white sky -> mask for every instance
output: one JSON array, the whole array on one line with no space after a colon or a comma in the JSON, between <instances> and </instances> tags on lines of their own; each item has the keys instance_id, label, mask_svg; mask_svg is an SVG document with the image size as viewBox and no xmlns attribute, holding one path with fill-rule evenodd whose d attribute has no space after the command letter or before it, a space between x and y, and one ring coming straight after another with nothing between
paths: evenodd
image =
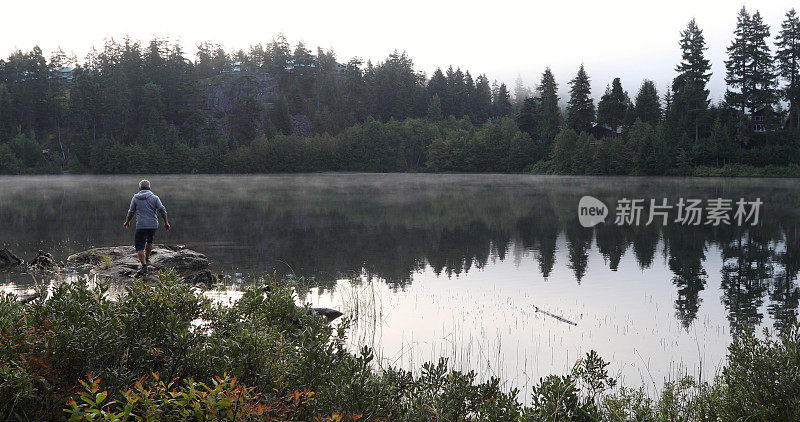
<instances>
[{"instance_id":1,"label":"white sky","mask_svg":"<svg viewBox=\"0 0 800 422\"><path fill-rule=\"evenodd\" d=\"M193 54L199 41L210 40L222 43L228 49L246 48L251 44L268 42L277 32L284 32L292 45L302 39L309 47L333 48L343 63L353 56L379 61L395 49L406 50L418 68L430 75L437 66L444 68L451 65L507 83L512 92L517 74L530 86L537 82L546 65L552 66L563 98L567 95L567 84L583 61L592 81L596 101L615 75L621 77L624 87L633 98L643 78L655 80L661 94L674 75L674 68L679 59L678 34L693 16L705 33L713 74L711 82L712 97L717 101L724 93L724 61L741 2L718 0L628 1L624 0L594 1L561 0L537 1L419 1L388 2L356 0L322 1L166 1L142 0L135 2L85 0L57 1L11 1L3 3L0 19L0 56L5 57L14 49L30 50L37 43L47 55L58 46L83 58L91 45L101 47L106 36L120 39L125 35L146 41L157 35L180 40L188 54ZM760 11L774 36L787 10L800 4L786 0L746 1L749 12Z\"/></svg>"}]
</instances>

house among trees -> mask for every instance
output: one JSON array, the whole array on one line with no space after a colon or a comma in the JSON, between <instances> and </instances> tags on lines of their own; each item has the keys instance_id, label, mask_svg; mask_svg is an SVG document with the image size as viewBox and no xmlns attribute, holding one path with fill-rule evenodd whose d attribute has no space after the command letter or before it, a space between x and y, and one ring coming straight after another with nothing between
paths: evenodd
<instances>
[{"instance_id":1,"label":"house among trees","mask_svg":"<svg viewBox=\"0 0 800 422\"><path fill-rule=\"evenodd\" d=\"M599 140L605 138L613 138L621 136L623 128L622 126L618 126L615 128L607 124L593 122L589 133L594 136L595 139Z\"/></svg>"},{"instance_id":2,"label":"house among trees","mask_svg":"<svg viewBox=\"0 0 800 422\"><path fill-rule=\"evenodd\" d=\"M293 59L288 59L285 66L284 65L284 70L288 71L292 71L298 68L305 68L307 67L312 68L316 68L317 56L315 55L310 55L311 59L309 63L298 62Z\"/></svg>"},{"instance_id":3,"label":"house among trees","mask_svg":"<svg viewBox=\"0 0 800 422\"><path fill-rule=\"evenodd\" d=\"M56 67L51 75L51 79L60 79L70 81L74 78L74 67Z\"/></svg>"},{"instance_id":4,"label":"house among trees","mask_svg":"<svg viewBox=\"0 0 800 422\"><path fill-rule=\"evenodd\" d=\"M751 113L752 130L755 132L760 133L766 131L766 118L768 113L773 112L765 108L761 108Z\"/></svg>"}]
</instances>

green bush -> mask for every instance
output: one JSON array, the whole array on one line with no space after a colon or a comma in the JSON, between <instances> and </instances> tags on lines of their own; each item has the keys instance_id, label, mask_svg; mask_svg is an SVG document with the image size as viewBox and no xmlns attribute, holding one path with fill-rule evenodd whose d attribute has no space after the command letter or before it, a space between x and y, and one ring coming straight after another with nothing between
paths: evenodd
<instances>
[{"instance_id":1,"label":"green bush","mask_svg":"<svg viewBox=\"0 0 800 422\"><path fill-rule=\"evenodd\" d=\"M171 272L165 272L153 282L131 281L119 298L109 297L105 283L91 284L85 280L57 285L48 296L21 305L12 294L0 297L0 419L9 420L279 420L536 421L587 420L698 421L711 420L800 420L800 324L776 336L767 333L761 338L745 331L730 344L727 364L712 384L685 377L665 384L657 398L648 397L643 390L616 389L616 380L607 373L608 364L594 350L578 361L569 375L543 377L533 388L530 405L522 406L516 390L507 391L496 377L482 382L474 372L451 371L446 360L424 364L419 374L393 368L377 371L372 350L366 348L354 354L343 347L348 326L347 319L333 327L307 308L295 304L292 287L284 282L258 283L244 289L243 296L233 304L215 304Z\"/></svg>"}]
</instances>

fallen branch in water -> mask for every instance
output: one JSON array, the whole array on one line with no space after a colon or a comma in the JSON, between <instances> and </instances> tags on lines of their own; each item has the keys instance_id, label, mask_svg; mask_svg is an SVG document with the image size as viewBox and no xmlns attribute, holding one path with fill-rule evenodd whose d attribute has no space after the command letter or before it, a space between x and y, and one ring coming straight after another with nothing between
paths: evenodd
<instances>
[{"instance_id":1,"label":"fallen branch in water","mask_svg":"<svg viewBox=\"0 0 800 422\"><path fill-rule=\"evenodd\" d=\"M577 326L577 323L555 314L549 312L542 309L538 308L538 306L534 306L536 312L539 312L556 319L562 322L575 326Z\"/></svg>"}]
</instances>

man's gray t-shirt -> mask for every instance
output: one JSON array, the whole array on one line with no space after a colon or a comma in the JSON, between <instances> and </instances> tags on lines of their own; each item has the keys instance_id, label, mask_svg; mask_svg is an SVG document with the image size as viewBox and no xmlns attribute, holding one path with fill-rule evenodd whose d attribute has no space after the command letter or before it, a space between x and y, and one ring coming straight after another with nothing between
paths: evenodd
<instances>
[{"instance_id":1,"label":"man's gray t-shirt","mask_svg":"<svg viewBox=\"0 0 800 422\"><path fill-rule=\"evenodd\" d=\"M136 229L158 229L158 213L162 218L166 218L166 209L158 197L149 190L142 190L133 196L128 213L130 219L135 213L136 217Z\"/></svg>"}]
</instances>

